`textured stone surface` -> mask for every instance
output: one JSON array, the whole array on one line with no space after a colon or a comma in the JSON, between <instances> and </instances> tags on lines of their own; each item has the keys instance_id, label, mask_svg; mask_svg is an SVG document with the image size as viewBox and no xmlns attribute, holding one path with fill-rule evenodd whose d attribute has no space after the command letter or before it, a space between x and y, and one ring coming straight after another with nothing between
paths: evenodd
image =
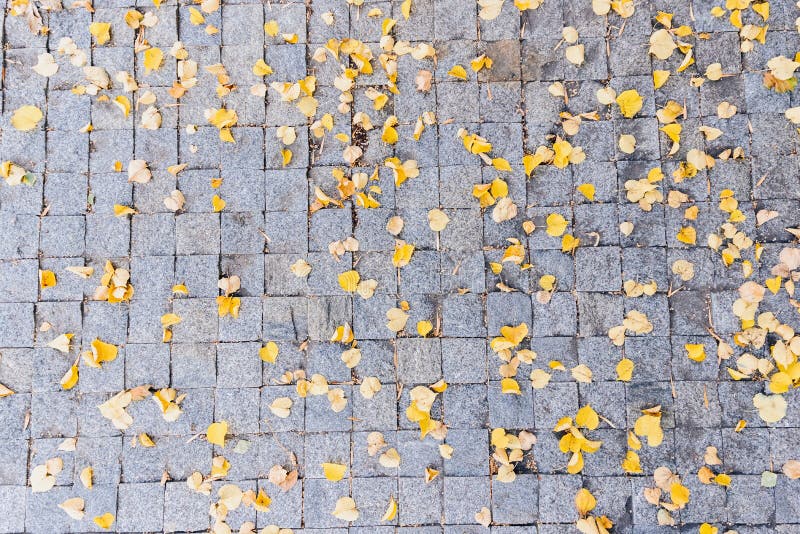
<instances>
[{"instance_id":1,"label":"textured stone surface","mask_svg":"<svg viewBox=\"0 0 800 534\"><path fill-rule=\"evenodd\" d=\"M794 57L800 47L794 2L773 0L765 42L744 53L735 27L709 12L722 1L639 1L631 17L597 16L589 0L547 0L524 13L506 0L495 20L482 20L473 0L414 0L406 22L399 0L225 1L196 24L189 13L201 4L171 1L95 0L93 14L77 4L55 12L38 7L49 34L33 35L9 3L1 14L0 158L24 167L36 179L29 185L0 184L0 383L14 392L0 401L0 533L97 532L94 518L110 512L113 532L226 532L208 513L226 484L270 495L269 511L238 505L223 520L236 533L275 525L311 534L481 533L475 514L488 508L492 532L549 534L575 530L575 493L586 487L619 533L696 532L702 522L739 534L800 532L800 484L779 472L786 462L800 459L800 401L790 389L786 417L774 425L760 418L751 398L770 389L763 380L734 381L728 371L744 351L768 359L776 334L756 349L734 346L735 358L719 362L716 348L743 328L731 310L743 281L741 258L729 269L705 242L729 217L717 205L728 189L745 218L737 227L764 247L751 279L763 284L800 219L798 136L783 112L800 103L797 91L778 93L764 87L763 74L773 56ZM364 153L353 172L365 172L381 207L365 209L352 198L315 212L316 188L339 198L331 172L345 167L336 133L360 143ZM374 73L356 78L351 111L339 112L338 66L331 53L323 64L312 58L329 40L351 37L371 46ZM69 36L96 67L132 73L140 84L127 118L113 100L125 94L118 80L101 97L78 94L85 77L57 48ZM588 403L602 416L589 437L603 442L578 475L570 475L553 426ZM141 386L175 389L183 397L181 418L167 423L151 398L131 404L131 427L120 432L96 408L114 394ZM336 122L323 141L314 137L307 118L270 87L265 98L249 90L255 83L292 82L316 75L317 119L329 112ZM586 162L564 168L542 165L526 178L521 157L564 136L561 119L585 113L578 132L565 138L586 152ZM659 526L655 508L643 496L659 466L673 470L691 492L690 504L674 515L675 527ZM674 13L673 26L689 25L695 63L679 73L679 53L662 62L647 53L659 10ZM530 327L520 346L537 355L517 368L520 395L505 394L491 338L519 322ZM430 413L447 426L451 459L407 417L412 388L447 382ZM512 484L500 481L489 433L497 427L534 433L538 441L519 463ZM396 95L379 63L381 22L394 18L393 37L412 43L433 42L437 60L398 57ZM625 474L620 463L630 449L628 434L643 409L661 406L664 444L639 450L642 474ZM691 199L676 208L663 202L645 211L626 197L626 184L661 166L660 192L681 191ZM500 176L506 181L518 217L498 225L473 195L473 187ZM107 261L130 272L134 293L130 302L110 303L92 299ZM161 68L148 73L125 14L134 9L159 19L140 34L165 53ZM197 83L177 103L170 93L179 65L169 52L178 38L198 66ZM487 138L513 169L504 173L466 152L457 135L462 128ZM744 152L682 181L672 175L693 148L716 156L737 146ZM637 90L643 107L633 119L597 102L598 89ZM800 330L796 302L789 300L784 279L781 291L767 294L761 308ZM240 278L238 318L217 317L218 279ZM681 145L674 150L656 115L671 100L683 105ZM327 395L299 396L296 381L323 376L348 402L335 413ZM708 446L716 447L731 485L702 484L697 476ZM633 311L645 313L653 328L613 345L607 333ZM204 111L223 107L236 110L235 144L221 142ZM343 364L333 331L345 323L352 326L362 359L353 369ZM195 471L208 476L215 455L230 462L230 472L212 483L210 495L194 491L185 482ZM544 231L550 214L560 214L581 245L572 255ZM51 491L32 492L32 470L56 456L64 462ZM398 270L392 264L396 238L385 230L394 215L405 221L397 237L415 246L412 261ZM117 359L94 369L80 358L96 338L120 347ZM343 291L337 275L352 269L378 284L370 299ZM23 104L41 107L45 118L30 132L13 129L10 117ZM586 59L579 68L565 59L562 27L577 28ZM417 160L420 175L397 187L384 159ZM375 431L402 457L399 467L386 467L366 444ZM299 472L299 481L285 493L268 479L274 465ZM163 122L156 131L142 127L146 91L154 95ZM125 180L129 160L146 160L153 179L144 185ZM353 497L360 517L350 524L332 515L338 498ZM228 422L225 448L206 442L205 431L212 421ZM53 53L60 70L48 79L31 69L44 52ZM386 328L386 311L404 307L410 319L400 334ZM57 505L74 496L85 499L85 518L72 520ZM291 161L284 164L279 136L282 125L296 128ZM502 260L511 237L525 246L524 268ZM381 127L394 114L400 139L393 147L381 142ZM76 359L81 372L77 387L65 392L58 383ZM451 221L442 232L430 231L427 212L440 208ZM110 40L102 46L89 32L91 22L111 22ZM217 77L205 67L224 64L233 92L217 91ZM624 282L656 283L655 294L631 297ZM325 481L323 462L346 466L344 481ZM624 357L635 363L631 382L617 380L616 364ZM428 111L439 119L414 140L415 121ZM271 340L280 348L274 364L260 360L258 351ZM378 378L383 388L368 399L359 391L367 376ZM160 317L169 312L181 317L165 343ZM434 74L430 91L417 91L415 77L422 68ZM552 374L548 386L534 390L527 378L534 371ZM176 214L162 202L176 188L186 199ZM677 231L690 224L697 231L696 245L676 240ZM332 244L355 237L360 246L334 257ZM74 334L66 354L47 345L63 333ZM368 114L375 128L367 132L350 122L356 112ZM691 261L695 275L687 281L672 267L679 260ZM628 155L617 144L622 134L636 136L636 151ZM483 53L495 62L476 74L468 63ZM577 383L573 370L578 364L592 369L591 383ZM705 362L687 359L686 344L704 346ZM292 400L291 414L280 418L272 407L284 397ZM300 260L312 265L310 276L297 278L289 269ZM713 63L720 63L724 78L699 82ZM39 270L53 271L58 285L40 288ZM371 88L389 96L382 110L372 107ZM671 70L669 81L654 89L654 69ZM739 108L732 118L716 115L723 100ZM275 72L263 78L251 70L260 58ZM396 518L382 519L391 498L400 505ZM705 140L699 127L720 128L722 137ZM466 81L447 74L455 63L466 67ZM94 488L84 488L81 472L93 467ZM752 9L744 9L744 24L764 23ZM778 473L775 487L762 487L764 471ZM541 291L544 275L556 277L552 292ZM133 207L135 215L114 216L117 205ZM220 214L211 209L215 194L227 203ZM774 210L778 216L756 224L756 214ZM262 28L273 20L281 30L274 37ZM426 338L417 334L421 320L432 324ZM567 98L553 96L553 82L563 85ZM93 267L86 280L69 269ZM575 188L592 183L593 200ZM186 165L176 177L168 167ZM425 469L439 472L426 482Z\"/></svg>"}]
</instances>

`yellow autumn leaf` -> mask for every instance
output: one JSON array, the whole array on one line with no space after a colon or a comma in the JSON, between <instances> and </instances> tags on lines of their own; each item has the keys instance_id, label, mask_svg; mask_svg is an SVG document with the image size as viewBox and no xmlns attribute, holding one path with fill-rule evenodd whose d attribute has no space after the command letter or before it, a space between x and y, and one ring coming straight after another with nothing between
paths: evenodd
<instances>
[{"instance_id":1,"label":"yellow autumn leaf","mask_svg":"<svg viewBox=\"0 0 800 534\"><path fill-rule=\"evenodd\" d=\"M632 154L635 152L636 144L636 140L634 136L630 134L624 134L620 136L618 142L618 146L621 151L626 154Z\"/></svg>"},{"instance_id":2,"label":"yellow autumn leaf","mask_svg":"<svg viewBox=\"0 0 800 534\"><path fill-rule=\"evenodd\" d=\"M753 397L753 404L758 411L761 419L769 423L774 423L779 421L786 416L787 406L787 401L780 395L766 395L759 393Z\"/></svg>"},{"instance_id":3,"label":"yellow autumn leaf","mask_svg":"<svg viewBox=\"0 0 800 534\"><path fill-rule=\"evenodd\" d=\"M101 341L99 338L95 338L91 343L91 348L96 360L98 363L114 361L118 354L118 347L112 344Z\"/></svg>"},{"instance_id":4,"label":"yellow autumn leaf","mask_svg":"<svg viewBox=\"0 0 800 534\"><path fill-rule=\"evenodd\" d=\"M55 286L57 284L55 272L48 270L39 270L39 278L40 288L43 289Z\"/></svg>"},{"instance_id":5,"label":"yellow autumn leaf","mask_svg":"<svg viewBox=\"0 0 800 534\"><path fill-rule=\"evenodd\" d=\"M664 126L659 129L667 135L672 141L676 143L680 141L680 136L682 129L681 124L677 123L672 123Z\"/></svg>"},{"instance_id":6,"label":"yellow autumn leaf","mask_svg":"<svg viewBox=\"0 0 800 534\"><path fill-rule=\"evenodd\" d=\"M570 474L575 474L580 473L583 468L584 464L583 454L579 451L573 453L568 461L567 466L567 472Z\"/></svg>"},{"instance_id":7,"label":"yellow autumn leaf","mask_svg":"<svg viewBox=\"0 0 800 534\"><path fill-rule=\"evenodd\" d=\"M617 380L627 382L631 380L634 368L634 362L627 358L622 358L616 367Z\"/></svg>"},{"instance_id":8,"label":"yellow autumn leaf","mask_svg":"<svg viewBox=\"0 0 800 534\"><path fill-rule=\"evenodd\" d=\"M456 64L448 71L447 75L463 80L467 80L467 73L464 67L460 65Z\"/></svg>"},{"instance_id":9,"label":"yellow autumn leaf","mask_svg":"<svg viewBox=\"0 0 800 534\"><path fill-rule=\"evenodd\" d=\"M167 328L178 324L182 321L181 317L176 314L172 313L168 313L161 316L160 322L163 328Z\"/></svg>"},{"instance_id":10,"label":"yellow autumn leaf","mask_svg":"<svg viewBox=\"0 0 800 534\"><path fill-rule=\"evenodd\" d=\"M769 278L765 280L765 285L770 291L773 295L778 293L781 287L782 279L780 275L773 278Z\"/></svg>"},{"instance_id":11,"label":"yellow autumn leaf","mask_svg":"<svg viewBox=\"0 0 800 534\"><path fill-rule=\"evenodd\" d=\"M576 414L575 419L575 424L578 426L593 430L597 428L599 424L599 417L595 410L589 405L587 405L580 408Z\"/></svg>"},{"instance_id":12,"label":"yellow autumn leaf","mask_svg":"<svg viewBox=\"0 0 800 534\"><path fill-rule=\"evenodd\" d=\"M342 464L334 463L323 463L322 466L324 475L326 479L332 482L337 482L343 479L346 472L346 465Z\"/></svg>"},{"instance_id":13,"label":"yellow autumn leaf","mask_svg":"<svg viewBox=\"0 0 800 534\"><path fill-rule=\"evenodd\" d=\"M116 203L113 208L115 216L118 217L136 214L136 210L128 206L121 205Z\"/></svg>"},{"instance_id":14,"label":"yellow autumn leaf","mask_svg":"<svg viewBox=\"0 0 800 534\"><path fill-rule=\"evenodd\" d=\"M622 115L627 118L632 118L640 111L643 105L643 99L635 89L631 89L622 92L617 96L616 101L620 109Z\"/></svg>"},{"instance_id":15,"label":"yellow autumn leaf","mask_svg":"<svg viewBox=\"0 0 800 534\"><path fill-rule=\"evenodd\" d=\"M79 378L78 366L73 364L60 380L61 387L65 390L69 390L73 388L77 383Z\"/></svg>"},{"instance_id":16,"label":"yellow autumn leaf","mask_svg":"<svg viewBox=\"0 0 800 534\"><path fill-rule=\"evenodd\" d=\"M282 397L274 399L269 407L270 411L277 417L281 418L285 418L289 417L291 408L293 404L293 402L290 398L286 397Z\"/></svg>"},{"instance_id":17,"label":"yellow autumn leaf","mask_svg":"<svg viewBox=\"0 0 800 534\"><path fill-rule=\"evenodd\" d=\"M285 167L291 162L293 155L292 151L286 148L282 149L281 150L282 162L282 166Z\"/></svg>"},{"instance_id":18,"label":"yellow autumn leaf","mask_svg":"<svg viewBox=\"0 0 800 534\"><path fill-rule=\"evenodd\" d=\"M576 495L574 499L576 508L580 516L585 516L596 507L597 501L590 491L585 488L581 488Z\"/></svg>"},{"instance_id":19,"label":"yellow autumn leaf","mask_svg":"<svg viewBox=\"0 0 800 534\"><path fill-rule=\"evenodd\" d=\"M125 118L128 118L131 108L131 102L126 96L122 95L118 95L113 101L116 106L122 111Z\"/></svg>"},{"instance_id":20,"label":"yellow autumn leaf","mask_svg":"<svg viewBox=\"0 0 800 534\"><path fill-rule=\"evenodd\" d=\"M259 356L261 360L270 363L274 363L276 360L279 353L279 348L277 344L273 341L268 341L259 351Z\"/></svg>"},{"instance_id":21,"label":"yellow autumn leaf","mask_svg":"<svg viewBox=\"0 0 800 534\"><path fill-rule=\"evenodd\" d=\"M226 202L216 194L212 198L212 206L214 213L219 212L223 210L226 206Z\"/></svg>"},{"instance_id":22,"label":"yellow autumn leaf","mask_svg":"<svg viewBox=\"0 0 800 534\"><path fill-rule=\"evenodd\" d=\"M547 228L546 230L547 234L553 237L558 237L564 234L568 224L565 218L561 214L555 213L551 213L546 220Z\"/></svg>"},{"instance_id":23,"label":"yellow autumn leaf","mask_svg":"<svg viewBox=\"0 0 800 534\"><path fill-rule=\"evenodd\" d=\"M392 260L393 265L398 268L406 266L410 261L414 251L415 246L399 241L395 246L395 251Z\"/></svg>"},{"instance_id":24,"label":"yellow autumn leaf","mask_svg":"<svg viewBox=\"0 0 800 534\"><path fill-rule=\"evenodd\" d=\"M399 139L399 135L396 129L392 126L384 126L381 137L382 141L388 144L392 145L397 143Z\"/></svg>"},{"instance_id":25,"label":"yellow autumn leaf","mask_svg":"<svg viewBox=\"0 0 800 534\"><path fill-rule=\"evenodd\" d=\"M674 504L680 508L684 508L689 502L690 498L690 490L678 482L674 482L670 487L670 496L673 504Z\"/></svg>"},{"instance_id":26,"label":"yellow autumn leaf","mask_svg":"<svg viewBox=\"0 0 800 534\"><path fill-rule=\"evenodd\" d=\"M589 183L585 183L577 186L576 190L589 200L593 202L596 190L594 184Z\"/></svg>"},{"instance_id":27,"label":"yellow autumn leaf","mask_svg":"<svg viewBox=\"0 0 800 534\"><path fill-rule=\"evenodd\" d=\"M506 159L497 157L492 159L492 164L495 169L499 171L505 171L509 172L512 171L511 165Z\"/></svg>"},{"instance_id":28,"label":"yellow autumn leaf","mask_svg":"<svg viewBox=\"0 0 800 534\"><path fill-rule=\"evenodd\" d=\"M625 457L622 461L621 466L624 471L629 474L637 474L642 472L642 468L640 463L640 459L637 453L629 450L627 452Z\"/></svg>"},{"instance_id":29,"label":"yellow autumn leaf","mask_svg":"<svg viewBox=\"0 0 800 534\"><path fill-rule=\"evenodd\" d=\"M501 327L500 332L504 339L511 344L512 347L519 345L527 335L529 331L528 325L523 322L516 326L505 326Z\"/></svg>"},{"instance_id":30,"label":"yellow autumn leaf","mask_svg":"<svg viewBox=\"0 0 800 534\"><path fill-rule=\"evenodd\" d=\"M54 349L66 354L70 351L70 344L71 340L75 335L71 333L65 333L58 336L48 343L47 346Z\"/></svg>"},{"instance_id":31,"label":"yellow autumn leaf","mask_svg":"<svg viewBox=\"0 0 800 534\"><path fill-rule=\"evenodd\" d=\"M309 118L313 117L316 111L318 104L318 100L311 96L305 96L298 101L297 108L303 115ZM388 100L388 97L385 98Z\"/></svg>"},{"instance_id":32,"label":"yellow autumn leaf","mask_svg":"<svg viewBox=\"0 0 800 534\"><path fill-rule=\"evenodd\" d=\"M696 243L696 229L690 226L681 227L676 237L677 240L683 243L693 245Z\"/></svg>"},{"instance_id":33,"label":"yellow autumn leaf","mask_svg":"<svg viewBox=\"0 0 800 534\"><path fill-rule=\"evenodd\" d=\"M278 23L276 20L270 20L264 24L264 30L267 35L271 37L276 37L280 31Z\"/></svg>"},{"instance_id":34,"label":"yellow autumn leaf","mask_svg":"<svg viewBox=\"0 0 800 534\"><path fill-rule=\"evenodd\" d=\"M103 45L110 40L110 30L111 26L110 23L104 22L92 22L89 27L90 34L95 37L96 44Z\"/></svg>"},{"instance_id":35,"label":"yellow autumn leaf","mask_svg":"<svg viewBox=\"0 0 800 534\"><path fill-rule=\"evenodd\" d=\"M256 511L262 513L268 512L271 504L272 500L264 491L263 489L259 489L258 494L253 502L253 506Z\"/></svg>"},{"instance_id":36,"label":"yellow autumn leaf","mask_svg":"<svg viewBox=\"0 0 800 534\"><path fill-rule=\"evenodd\" d=\"M547 273L546 275L541 276L538 282L539 285L542 290L550 292L554 291L556 286L556 277Z\"/></svg>"},{"instance_id":37,"label":"yellow autumn leaf","mask_svg":"<svg viewBox=\"0 0 800 534\"><path fill-rule=\"evenodd\" d=\"M85 488L90 489L93 487L93 474L94 474L92 466L88 466L81 470L79 475L79 479Z\"/></svg>"},{"instance_id":38,"label":"yellow autumn leaf","mask_svg":"<svg viewBox=\"0 0 800 534\"><path fill-rule=\"evenodd\" d=\"M634 433L639 436L647 438L649 447L658 447L663 441L664 434L661 425L661 416L649 413L645 413L636 420L634 427Z\"/></svg>"},{"instance_id":39,"label":"yellow autumn leaf","mask_svg":"<svg viewBox=\"0 0 800 534\"><path fill-rule=\"evenodd\" d=\"M700 362L704 361L706 357L705 348L703 344L685 344L685 348L687 352L687 357L691 360L696 362Z\"/></svg>"},{"instance_id":40,"label":"yellow autumn leaf","mask_svg":"<svg viewBox=\"0 0 800 534\"><path fill-rule=\"evenodd\" d=\"M653 77L654 88L658 89L664 85L670 76L670 71L664 70L653 70Z\"/></svg>"},{"instance_id":41,"label":"yellow autumn leaf","mask_svg":"<svg viewBox=\"0 0 800 534\"><path fill-rule=\"evenodd\" d=\"M502 393L506 394L510 394L521 395L520 387L518 382L512 378L503 378L501 381L501 389Z\"/></svg>"},{"instance_id":42,"label":"yellow autumn leaf","mask_svg":"<svg viewBox=\"0 0 800 534\"><path fill-rule=\"evenodd\" d=\"M666 29L661 28L655 31L650 37L649 41L650 45L649 49L649 53L661 60L667 60L678 46L674 41L671 33Z\"/></svg>"},{"instance_id":43,"label":"yellow autumn leaf","mask_svg":"<svg viewBox=\"0 0 800 534\"><path fill-rule=\"evenodd\" d=\"M94 523L101 528L109 530L115 519L115 516L108 512L100 516L97 516L93 518Z\"/></svg>"},{"instance_id":44,"label":"yellow autumn leaf","mask_svg":"<svg viewBox=\"0 0 800 534\"><path fill-rule=\"evenodd\" d=\"M201 12L193 7L189 8L190 15L189 20L192 25L199 25L205 23L205 18Z\"/></svg>"},{"instance_id":45,"label":"yellow autumn leaf","mask_svg":"<svg viewBox=\"0 0 800 534\"><path fill-rule=\"evenodd\" d=\"M43 118L43 113L38 107L30 105L24 105L13 112L11 119L11 123L14 128L21 131L32 131Z\"/></svg>"},{"instance_id":46,"label":"yellow autumn leaf","mask_svg":"<svg viewBox=\"0 0 800 534\"><path fill-rule=\"evenodd\" d=\"M149 435L145 433L140 433L138 436L138 440L140 444L144 447L148 448L157 446L155 444L155 443Z\"/></svg>"},{"instance_id":47,"label":"yellow autumn leaf","mask_svg":"<svg viewBox=\"0 0 800 534\"><path fill-rule=\"evenodd\" d=\"M537 167L544 162L544 158L539 154L525 154L522 159L525 173L529 178L533 171Z\"/></svg>"},{"instance_id":48,"label":"yellow autumn leaf","mask_svg":"<svg viewBox=\"0 0 800 534\"><path fill-rule=\"evenodd\" d=\"M433 330L433 324L429 321L419 321L417 324L417 331L420 336L424 337Z\"/></svg>"},{"instance_id":49,"label":"yellow autumn leaf","mask_svg":"<svg viewBox=\"0 0 800 534\"><path fill-rule=\"evenodd\" d=\"M729 475L724 473L719 473L714 478L714 482L719 485L724 487L728 487L731 483L732 479Z\"/></svg>"},{"instance_id":50,"label":"yellow autumn leaf","mask_svg":"<svg viewBox=\"0 0 800 534\"><path fill-rule=\"evenodd\" d=\"M241 299L237 297L221 295L215 298L218 305L218 317L224 317L230 314L235 320L238 316L241 304Z\"/></svg>"},{"instance_id":51,"label":"yellow autumn leaf","mask_svg":"<svg viewBox=\"0 0 800 534\"><path fill-rule=\"evenodd\" d=\"M207 429L206 434L208 442L224 448L225 442L225 437L228 431L228 424L224 421L216 422L210 424Z\"/></svg>"},{"instance_id":52,"label":"yellow autumn leaf","mask_svg":"<svg viewBox=\"0 0 800 534\"><path fill-rule=\"evenodd\" d=\"M356 270L352 270L344 272L338 275L338 282L340 286L344 290L351 293L357 290L360 279L360 275Z\"/></svg>"},{"instance_id":53,"label":"yellow autumn leaf","mask_svg":"<svg viewBox=\"0 0 800 534\"><path fill-rule=\"evenodd\" d=\"M791 375L782 371L780 371L770 376L769 389L771 393L779 394L786 393L792 385L793 381Z\"/></svg>"},{"instance_id":54,"label":"yellow autumn leaf","mask_svg":"<svg viewBox=\"0 0 800 534\"><path fill-rule=\"evenodd\" d=\"M159 48L155 47L151 47L144 51L144 65L146 74L152 71L159 69L162 63L163 59L163 52Z\"/></svg>"},{"instance_id":55,"label":"yellow autumn leaf","mask_svg":"<svg viewBox=\"0 0 800 534\"><path fill-rule=\"evenodd\" d=\"M572 253L578 247L580 243L580 239L575 237L570 234L564 234L562 238L562 246L561 250L565 253Z\"/></svg>"},{"instance_id":56,"label":"yellow autumn leaf","mask_svg":"<svg viewBox=\"0 0 800 534\"><path fill-rule=\"evenodd\" d=\"M380 521L392 521L396 517L398 510L398 505L396 500L391 496L385 512ZM410 4L410 0L406 0L406 3Z\"/></svg>"},{"instance_id":57,"label":"yellow autumn leaf","mask_svg":"<svg viewBox=\"0 0 800 534\"><path fill-rule=\"evenodd\" d=\"M273 73L273 69L262 59L258 59L254 65L252 69L253 74L257 76L267 76Z\"/></svg>"},{"instance_id":58,"label":"yellow autumn leaf","mask_svg":"<svg viewBox=\"0 0 800 534\"><path fill-rule=\"evenodd\" d=\"M405 20L409 20L410 14L412 4L412 0L404 0L401 5L401 13Z\"/></svg>"},{"instance_id":59,"label":"yellow autumn leaf","mask_svg":"<svg viewBox=\"0 0 800 534\"><path fill-rule=\"evenodd\" d=\"M553 165L560 169L566 168L570 161L571 154L573 153L573 147L568 141L560 139L553 143Z\"/></svg>"}]
</instances>

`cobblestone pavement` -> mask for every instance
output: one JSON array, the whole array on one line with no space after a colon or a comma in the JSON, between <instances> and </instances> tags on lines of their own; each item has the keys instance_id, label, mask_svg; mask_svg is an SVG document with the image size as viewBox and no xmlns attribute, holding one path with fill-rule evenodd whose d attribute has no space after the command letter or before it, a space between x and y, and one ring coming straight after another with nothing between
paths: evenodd
<instances>
[{"instance_id":1,"label":"cobblestone pavement","mask_svg":"<svg viewBox=\"0 0 800 534\"><path fill-rule=\"evenodd\" d=\"M800 10L790 0L613 0L318 0L274 2L77 1L9 0L0 16L3 67L0 130L0 431L0 532L84 532L443 533L679 532L800 533L800 434L798 305L792 293L800 271L800 162L797 155L800 96L794 89Z\"/></svg>"}]
</instances>

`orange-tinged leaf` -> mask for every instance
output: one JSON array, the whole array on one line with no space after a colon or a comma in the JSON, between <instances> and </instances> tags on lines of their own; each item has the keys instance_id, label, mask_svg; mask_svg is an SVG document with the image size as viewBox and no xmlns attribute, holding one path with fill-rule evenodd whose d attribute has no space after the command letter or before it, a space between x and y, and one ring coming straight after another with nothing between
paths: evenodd
<instances>
[{"instance_id":1,"label":"orange-tinged leaf","mask_svg":"<svg viewBox=\"0 0 800 534\"><path fill-rule=\"evenodd\" d=\"M97 516L93 518L94 523L101 528L105 529L109 529L114 522L115 518L113 514L107 512L101 516Z\"/></svg>"},{"instance_id":2,"label":"orange-tinged leaf","mask_svg":"<svg viewBox=\"0 0 800 534\"><path fill-rule=\"evenodd\" d=\"M56 276L54 272L49 270L39 270L39 276L40 288L43 289L55 286L57 283Z\"/></svg>"}]
</instances>

